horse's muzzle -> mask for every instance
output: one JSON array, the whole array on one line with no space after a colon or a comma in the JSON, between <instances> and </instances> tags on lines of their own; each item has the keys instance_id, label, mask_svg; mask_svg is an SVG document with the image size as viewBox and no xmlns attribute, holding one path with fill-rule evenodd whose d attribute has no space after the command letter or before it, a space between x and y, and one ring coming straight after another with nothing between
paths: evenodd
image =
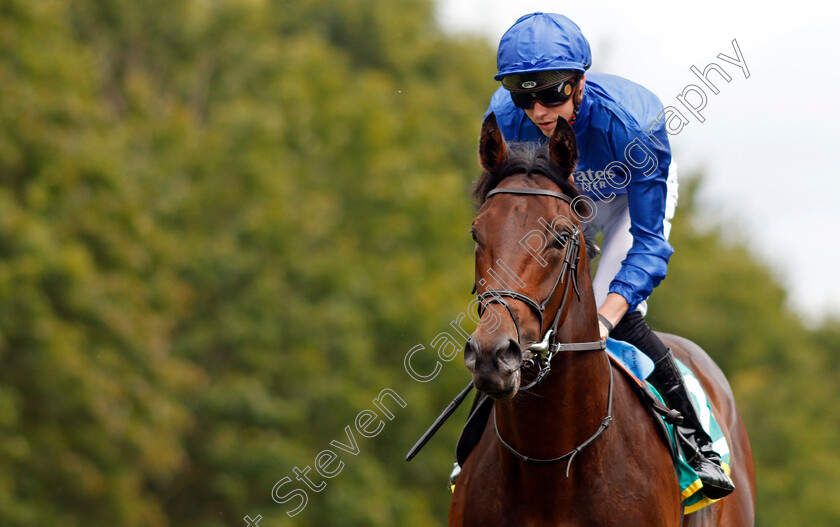
<instances>
[{"instance_id":1,"label":"horse's muzzle","mask_svg":"<svg viewBox=\"0 0 840 527\"><path fill-rule=\"evenodd\" d=\"M504 400L512 398L516 393L520 385L521 376L520 369L522 362L522 349L516 341L507 337L496 339L488 343L483 341L474 334L467 341L465 345L465 361L467 368L471 371L476 388L497 400Z\"/></svg>"}]
</instances>

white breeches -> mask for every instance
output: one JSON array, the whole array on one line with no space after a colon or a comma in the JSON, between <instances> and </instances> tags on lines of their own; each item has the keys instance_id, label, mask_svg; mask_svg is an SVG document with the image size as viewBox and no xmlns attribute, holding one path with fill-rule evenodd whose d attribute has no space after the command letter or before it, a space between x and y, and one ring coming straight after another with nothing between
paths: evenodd
<instances>
[{"instance_id":1,"label":"white breeches","mask_svg":"<svg viewBox=\"0 0 840 527\"><path fill-rule=\"evenodd\" d=\"M610 284L621 268L621 264L633 244L633 238L630 232L630 219L627 195L623 194L608 202L596 201L597 213L594 219L584 224L583 229L587 238L594 239L600 231L603 235L600 260L593 282L596 304L600 308L607 296ZM678 199L678 183L676 163L672 161L668 172L664 221L664 235L667 240L671 229L670 219L673 219ZM646 300L640 303L637 309L645 317L647 310Z\"/></svg>"}]
</instances>

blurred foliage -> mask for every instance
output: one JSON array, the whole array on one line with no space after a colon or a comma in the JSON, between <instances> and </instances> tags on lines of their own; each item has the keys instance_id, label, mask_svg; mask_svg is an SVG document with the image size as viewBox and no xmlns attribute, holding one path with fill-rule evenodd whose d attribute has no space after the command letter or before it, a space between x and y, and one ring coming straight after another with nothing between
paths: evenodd
<instances>
[{"instance_id":1,"label":"blurred foliage","mask_svg":"<svg viewBox=\"0 0 840 527\"><path fill-rule=\"evenodd\" d=\"M403 356L413 345L430 343L468 305L472 271L470 183L477 174L476 143L480 120L492 92L493 52L484 42L442 34L429 0L143 0L0 0L0 526L244 526L243 516L263 515L260 525L341 526L444 525L449 497L445 485L463 409L410 465L402 461L405 452L468 378L460 358L445 364L441 375L427 385L413 381L403 369ZM684 193L671 239L677 249L667 281L654 294L650 317L653 327L687 336L707 348L729 375L751 434L758 466L761 525L834 524L840 520L840 503L825 494L840 473L837 420L839 326L808 330L784 306L784 289L747 250L694 227L690 189ZM271 500L274 484L308 465L334 440L346 442L345 428L387 387L407 401L376 439L357 436L359 455L339 454L346 467L292 519L285 515L296 503L278 504ZM430 353L416 363L431 369Z\"/></svg>"},{"instance_id":2,"label":"blurred foliage","mask_svg":"<svg viewBox=\"0 0 840 527\"><path fill-rule=\"evenodd\" d=\"M840 393L840 324L831 320L816 330L808 330L799 317L788 309L784 289L767 265L757 261L743 245L724 242L723 225L709 231L695 228L698 211L694 199L703 178L695 177L681 182L680 201L670 240L675 249L666 280L652 295L647 320L654 328L689 338L704 347L727 374L751 439L756 466L758 488L757 525L836 525L840 520L840 502L827 489L833 488L840 473L840 452L835 448L840 439L840 412L836 403Z\"/></svg>"}]
</instances>

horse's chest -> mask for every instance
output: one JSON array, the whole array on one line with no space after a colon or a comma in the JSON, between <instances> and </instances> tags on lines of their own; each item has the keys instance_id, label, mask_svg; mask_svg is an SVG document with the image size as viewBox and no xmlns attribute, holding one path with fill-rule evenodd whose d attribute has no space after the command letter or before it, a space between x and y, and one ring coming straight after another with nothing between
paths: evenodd
<instances>
[{"instance_id":1,"label":"horse's chest","mask_svg":"<svg viewBox=\"0 0 840 527\"><path fill-rule=\"evenodd\" d=\"M518 527L571 527L612 526L617 527L666 525L655 520L651 509L653 502L644 507L637 503L624 501L621 494L611 494L591 489L583 489L558 495L547 488L542 492L529 495L522 495L514 491L503 493L485 486L485 492L467 499L476 506L465 507L464 522L460 525L469 526Z\"/></svg>"},{"instance_id":2,"label":"horse's chest","mask_svg":"<svg viewBox=\"0 0 840 527\"><path fill-rule=\"evenodd\" d=\"M464 505L461 520L450 525L492 527L585 527L637 527L641 525L648 527L678 525L679 502L675 484L668 484L673 474L652 474L637 460L620 462L607 456L596 462L598 447L593 449L574 462L569 479L565 477L565 464L548 469L544 467L527 467L529 472L525 474L500 470L499 460L491 460L492 454L477 465L458 500Z\"/></svg>"}]
</instances>

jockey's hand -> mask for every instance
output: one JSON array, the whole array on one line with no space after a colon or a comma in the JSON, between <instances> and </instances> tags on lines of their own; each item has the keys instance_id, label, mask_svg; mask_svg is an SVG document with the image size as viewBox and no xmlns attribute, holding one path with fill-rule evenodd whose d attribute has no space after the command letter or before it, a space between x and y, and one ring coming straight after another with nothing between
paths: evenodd
<instances>
[{"instance_id":1,"label":"jockey's hand","mask_svg":"<svg viewBox=\"0 0 840 527\"><path fill-rule=\"evenodd\" d=\"M607 338L609 334L609 331L605 325L599 319L599 325L600 339L603 339L602 340Z\"/></svg>"},{"instance_id":2,"label":"jockey's hand","mask_svg":"<svg viewBox=\"0 0 840 527\"><path fill-rule=\"evenodd\" d=\"M599 326L600 338L604 339L608 336L612 328L608 327L603 321L602 318L606 320L613 327L617 325L627 311L629 306L626 300L620 295L616 293L609 293L605 301L599 310Z\"/></svg>"}]
</instances>

